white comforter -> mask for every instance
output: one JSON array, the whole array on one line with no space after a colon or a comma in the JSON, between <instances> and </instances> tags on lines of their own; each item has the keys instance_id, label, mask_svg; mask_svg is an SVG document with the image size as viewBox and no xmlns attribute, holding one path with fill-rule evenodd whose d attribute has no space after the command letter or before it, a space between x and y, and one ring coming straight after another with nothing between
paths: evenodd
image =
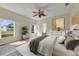
<instances>
[{"instance_id":1,"label":"white comforter","mask_svg":"<svg viewBox=\"0 0 79 59\"><path fill-rule=\"evenodd\" d=\"M38 48L38 52L46 56L51 56L53 52L54 47L56 42L55 42L57 38L56 36L49 36L47 37L41 41Z\"/></svg>"}]
</instances>

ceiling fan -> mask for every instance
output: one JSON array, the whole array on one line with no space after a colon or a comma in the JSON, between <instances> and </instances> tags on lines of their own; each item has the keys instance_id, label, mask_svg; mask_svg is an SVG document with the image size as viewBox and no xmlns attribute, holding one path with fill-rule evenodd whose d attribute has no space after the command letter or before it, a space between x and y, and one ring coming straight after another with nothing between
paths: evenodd
<instances>
[{"instance_id":1,"label":"ceiling fan","mask_svg":"<svg viewBox=\"0 0 79 59\"><path fill-rule=\"evenodd\" d=\"M40 19L42 16L46 16L47 15L43 13L45 12L41 9L37 9L39 10L35 12L34 10L33 13L34 13L33 17L38 16Z\"/></svg>"}]
</instances>

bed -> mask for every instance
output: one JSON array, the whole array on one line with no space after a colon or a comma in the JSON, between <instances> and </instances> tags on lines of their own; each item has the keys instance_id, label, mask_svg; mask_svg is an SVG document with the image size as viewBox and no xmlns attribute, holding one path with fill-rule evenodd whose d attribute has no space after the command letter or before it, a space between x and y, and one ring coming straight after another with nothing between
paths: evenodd
<instances>
[{"instance_id":1,"label":"bed","mask_svg":"<svg viewBox=\"0 0 79 59\"><path fill-rule=\"evenodd\" d=\"M55 38L55 36L52 37L51 35L50 37L47 37L43 38L43 39L39 44L38 50L37 51L41 54L37 54L32 51L31 51L29 47L31 41L34 40L34 39L30 40L30 42L27 42L27 43L20 46L15 49L22 54L24 56L33 56L42 55L40 56L45 55L46 57L46 55L50 56L48 55L52 55L53 49L54 46L53 46ZM50 43L45 43L48 42ZM38 38L34 38L36 39ZM40 38L40 37L39 36L39 38ZM52 38L52 41L51 39ZM32 47L33 47L33 46L32 45Z\"/></svg>"},{"instance_id":2,"label":"bed","mask_svg":"<svg viewBox=\"0 0 79 59\"><path fill-rule=\"evenodd\" d=\"M73 50L71 50L67 49L65 45L61 43L64 38L62 38L63 36L50 35L48 36L42 36L35 38L29 40L31 41L27 42L25 43L27 44L23 44L23 45L16 48L18 52L19 52L24 56L55 56L53 55L60 56L74 56L75 54ZM70 39L69 37L68 41ZM60 38L60 39L59 40L59 38ZM66 42L67 42L67 41L66 40Z\"/></svg>"}]
</instances>

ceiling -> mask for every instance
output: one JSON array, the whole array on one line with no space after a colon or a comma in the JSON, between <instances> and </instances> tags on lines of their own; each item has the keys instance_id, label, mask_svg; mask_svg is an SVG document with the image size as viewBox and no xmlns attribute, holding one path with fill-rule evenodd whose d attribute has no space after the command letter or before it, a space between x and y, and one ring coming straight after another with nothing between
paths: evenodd
<instances>
[{"instance_id":1,"label":"ceiling","mask_svg":"<svg viewBox=\"0 0 79 59\"><path fill-rule=\"evenodd\" d=\"M37 17L33 17L34 14L31 12L36 11L38 11L39 8L43 9L45 12L45 13L47 16L41 18L42 19L47 18L53 16L57 16L65 14L69 12L70 10L70 6L71 4L67 6L65 6L65 3L11 3L7 4L9 3L3 3L5 4L0 4L0 8L1 7L5 8L9 10L17 13L25 16L30 18L38 20L39 19L41 19L39 17L35 16Z\"/></svg>"}]
</instances>

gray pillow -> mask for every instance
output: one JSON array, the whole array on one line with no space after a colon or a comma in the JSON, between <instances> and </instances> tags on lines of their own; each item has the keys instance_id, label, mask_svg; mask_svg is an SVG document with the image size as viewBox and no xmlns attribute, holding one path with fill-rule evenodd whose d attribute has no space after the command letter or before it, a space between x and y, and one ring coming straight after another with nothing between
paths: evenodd
<instances>
[{"instance_id":1,"label":"gray pillow","mask_svg":"<svg viewBox=\"0 0 79 59\"><path fill-rule=\"evenodd\" d=\"M72 37L67 37L67 39L65 41L65 46L67 49L74 50L74 49L78 44L79 46L79 40L77 40Z\"/></svg>"}]
</instances>

